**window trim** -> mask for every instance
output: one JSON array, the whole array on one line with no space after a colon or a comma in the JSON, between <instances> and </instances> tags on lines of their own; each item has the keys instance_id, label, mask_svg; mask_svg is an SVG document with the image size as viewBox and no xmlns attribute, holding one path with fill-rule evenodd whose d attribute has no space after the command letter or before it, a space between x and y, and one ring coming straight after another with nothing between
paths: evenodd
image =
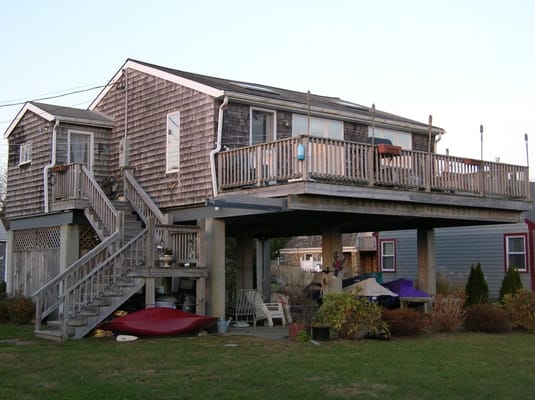
<instances>
[{"instance_id":1,"label":"window trim","mask_svg":"<svg viewBox=\"0 0 535 400\"><path fill-rule=\"evenodd\" d=\"M71 141L71 134L84 135L89 136L89 146L88 150L89 154L88 163L89 161L88 170L93 172L94 160L94 133L89 131L74 130L70 129L68 130L67 147L67 163L72 163L71 156L71 147L70 149Z\"/></svg>"},{"instance_id":2,"label":"window trim","mask_svg":"<svg viewBox=\"0 0 535 400\"><path fill-rule=\"evenodd\" d=\"M181 116L180 111L176 111L169 113L167 113L166 118L165 145L166 143L165 158L165 168L166 174L177 173L180 169L180 146L181 124ZM169 118L174 115L178 115L178 139L177 168L169 169L169 143L168 139L169 125Z\"/></svg>"},{"instance_id":3,"label":"window trim","mask_svg":"<svg viewBox=\"0 0 535 400\"><path fill-rule=\"evenodd\" d=\"M32 143L30 142L28 143L24 143L20 145L19 150L19 161L18 166L23 165L30 164L32 160ZM27 159L22 160L22 156L24 152L25 153L29 156L28 157Z\"/></svg>"},{"instance_id":4,"label":"window trim","mask_svg":"<svg viewBox=\"0 0 535 400\"><path fill-rule=\"evenodd\" d=\"M524 262L525 268L522 269L517 267L518 272L523 273L529 273L529 257L528 253L529 251L527 247L528 243L527 233L505 233L504 236L504 272L507 272L509 265L509 256L511 253L509 251L509 238L522 238L524 243L524 252L522 253L524 257ZM522 254L517 252L512 254Z\"/></svg>"},{"instance_id":5,"label":"window trim","mask_svg":"<svg viewBox=\"0 0 535 400\"><path fill-rule=\"evenodd\" d=\"M249 110L249 145L253 145L253 113L254 111L258 111L266 113L269 113L273 115L273 141L277 140L277 112L276 110L257 107L255 107L251 106ZM270 143L268 142L263 142L266 143Z\"/></svg>"},{"instance_id":6,"label":"window trim","mask_svg":"<svg viewBox=\"0 0 535 400\"><path fill-rule=\"evenodd\" d=\"M380 267L380 271L383 272L395 273L397 269L396 258L397 260L396 251L397 246L396 243L396 239L380 239L379 242L379 247L380 251L379 258ZM393 268L387 268L389 269L384 268L384 264L383 259L384 255L383 254L384 249L383 244L385 244L386 243L392 243L393 245L393 253L392 255L388 255L389 257L393 257Z\"/></svg>"}]
</instances>

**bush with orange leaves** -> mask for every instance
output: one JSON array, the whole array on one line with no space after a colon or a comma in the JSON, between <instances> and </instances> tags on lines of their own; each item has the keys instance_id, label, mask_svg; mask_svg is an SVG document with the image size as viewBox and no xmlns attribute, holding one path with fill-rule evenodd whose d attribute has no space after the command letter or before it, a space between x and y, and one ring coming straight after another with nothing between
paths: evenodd
<instances>
[{"instance_id":1,"label":"bush with orange leaves","mask_svg":"<svg viewBox=\"0 0 535 400\"><path fill-rule=\"evenodd\" d=\"M460 290L446 295L437 294L433 307L432 321L433 325L433 330L436 332L456 332L463 326L466 315L465 309L464 308L466 297L463 291Z\"/></svg>"}]
</instances>

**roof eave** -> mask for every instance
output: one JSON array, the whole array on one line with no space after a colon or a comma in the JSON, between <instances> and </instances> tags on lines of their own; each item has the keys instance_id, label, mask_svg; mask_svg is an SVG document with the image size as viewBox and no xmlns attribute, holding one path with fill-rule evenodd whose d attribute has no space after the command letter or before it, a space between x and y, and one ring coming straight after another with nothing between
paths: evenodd
<instances>
[{"instance_id":1,"label":"roof eave","mask_svg":"<svg viewBox=\"0 0 535 400\"><path fill-rule=\"evenodd\" d=\"M151 75L189 88L213 97L218 98L224 96L224 91L220 89L192 80L149 66L141 64L135 61L128 59L112 78L104 88L88 107L89 110L93 110L115 84L122 76L124 70L131 69Z\"/></svg>"},{"instance_id":2,"label":"roof eave","mask_svg":"<svg viewBox=\"0 0 535 400\"><path fill-rule=\"evenodd\" d=\"M406 121L398 121L382 117L375 116L372 122L372 116L362 114L354 113L323 107L311 106L310 109L311 114L329 117L352 122L363 123L367 125L374 123L377 127L390 127L412 132L429 134L429 127L422 124L413 123ZM229 100L234 100L244 102L251 105L273 106L290 111L297 111L303 113L308 113L308 106L305 104L260 96L251 95L238 92L226 91L225 95L229 97ZM445 130L441 128L432 126L431 131L432 135L444 134Z\"/></svg>"},{"instance_id":3,"label":"roof eave","mask_svg":"<svg viewBox=\"0 0 535 400\"><path fill-rule=\"evenodd\" d=\"M49 113L38 107L30 102L27 102L21 109L17 114L13 121L10 124L4 133L4 139L8 139L10 135L15 128L26 113L28 111L34 112L36 114L49 122L54 120L55 116Z\"/></svg>"}]
</instances>

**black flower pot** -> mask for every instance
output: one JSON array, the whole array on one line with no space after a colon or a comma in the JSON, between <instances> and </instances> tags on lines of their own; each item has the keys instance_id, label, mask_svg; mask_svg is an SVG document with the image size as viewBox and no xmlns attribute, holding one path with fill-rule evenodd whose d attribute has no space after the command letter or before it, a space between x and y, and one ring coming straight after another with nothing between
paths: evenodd
<instances>
[{"instance_id":1,"label":"black flower pot","mask_svg":"<svg viewBox=\"0 0 535 400\"><path fill-rule=\"evenodd\" d=\"M330 332L330 331L329 327L312 327L312 339L314 340L325 341L329 340Z\"/></svg>"}]
</instances>

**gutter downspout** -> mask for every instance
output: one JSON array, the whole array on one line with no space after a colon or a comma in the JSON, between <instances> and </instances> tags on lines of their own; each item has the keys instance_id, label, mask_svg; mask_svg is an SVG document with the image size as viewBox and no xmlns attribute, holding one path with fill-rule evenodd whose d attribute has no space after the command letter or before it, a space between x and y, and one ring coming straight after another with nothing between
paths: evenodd
<instances>
[{"instance_id":1,"label":"gutter downspout","mask_svg":"<svg viewBox=\"0 0 535 400\"><path fill-rule=\"evenodd\" d=\"M217 197L218 193L215 160L215 154L221 151L221 146L222 135L223 119L223 109L227 106L228 102L228 96L225 96L223 102L219 108L217 133L216 146L210 153L211 172L212 176L213 198Z\"/></svg>"},{"instance_id":2,"label":"gutter downspout","mask_svg":"<svg viewBox=\"0 0 535 400\"><path fill-rule=\"evenodd\" d=\"M52 153L51 162L45 166L43 171L44 175L43 177L44 191L44 212L47 214L49 211L49 203L48 198L49 200L48 181L48 170L56 165L56 152L57 132L59 125L60 121L56 118L52 133Z\"/></svg>"}]
</instances>

